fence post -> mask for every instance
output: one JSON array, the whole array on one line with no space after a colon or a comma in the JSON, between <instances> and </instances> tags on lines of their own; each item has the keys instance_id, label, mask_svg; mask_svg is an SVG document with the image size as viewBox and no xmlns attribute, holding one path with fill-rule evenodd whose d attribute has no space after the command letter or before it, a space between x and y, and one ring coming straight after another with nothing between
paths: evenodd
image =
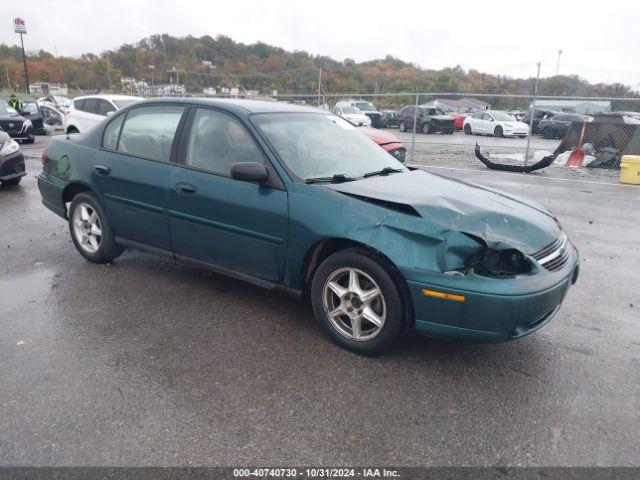
<instances>
[{"instance_id":1,"label":"fence post","mask_svg":"<svg viewBox=\"0 0 640 480\"><path fill-rule=\"evenodd\" d=\"M540 72L540 63L538 60L537 65L537 73L536 80L534 85L534 89L532 102L530 112L530 116L529 131L527 137L525 156L524 162L525 168L528 164L528 157L530 146L530 140L532 132L535 112L535 105L537 94L538 85Z\"/></svg>"},{"instance_id":2,"label":"fence post","mask_svg":"<svg viewBox=\"0 0 640 480\"><path fill-rule=\"evenodd\" d=\"M411 161L412 164L414 161L415 144L415 140L417 121L417 114L418 110L419 98L418 90L416 89L415 105L414 112L413 126L412 135Z\"/></svg>"}]
</instances>

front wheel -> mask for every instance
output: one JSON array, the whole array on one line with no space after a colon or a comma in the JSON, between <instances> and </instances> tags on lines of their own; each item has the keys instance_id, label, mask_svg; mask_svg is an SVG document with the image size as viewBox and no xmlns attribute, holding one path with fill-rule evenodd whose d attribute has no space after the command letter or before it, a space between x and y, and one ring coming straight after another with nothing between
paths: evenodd
<instances>
[{"instance_id":1,"label":"front wheel","mask_svg":"<svg viewBox=\"0 0 640 480\"><path fill-rule=\"evenodd\" d=\"M472 130L470 124L465 124L463 128L464 133L468 135L470 135L472 134Z\"/></svg>"},{"instance_id":2,"label":"front wheel","mask_svg":"<svg viewBox=\"0 0 640 480\"><path fill-rule=\"evenodd\" d=\"M322 329L336 344L360 354L371 355L380 353L390 348L402 335L406 328L406 317L398 284L393 278L388 266L359 249L348 249L337 252L329 257L320 265L313 278L311 290L311 299L316 319Z\"/></svg>"},{"instance_id":3,"label":"front wheel","mask_svg":"<svg viewBox=\"0 0 640 480\"><path fill-rule=\"evenodd\" d=\"M401 121L399 124L399 128L400 132L406 132L406 125L404 121Z\"/></svg>"},{"instance_id":4,"label":"front wheel","mask_svg":"<svg viewBox=\"0 0 640 480\"><path fill-rule=\"evenodd\" d=\"M428 122L426 122L422 124L421 130L423 134L427 134L431 133L431 124Z\"/></svg>"},{"instance_id":5,"label":"front wheel","mask_svg":"<svg viewBox=\"0 0 640 480\"><path fill-rule=\"evenodd\" d=\"M501 126L497 126L494 131L494 136L500 138L504 137L504 133L502 128Z\"/></svg>"},{"instance_id":6,"label":"front wheel","mask_svg":"<svg viewBox=\"0 0 640 480\"><path fill-rule=\"evenodd\" d=\"M94 196L86 191L73 197L69 210L69 223L70 233L74 244L80 253L88 260L95 263L107 263L118 257L125 250L115 243L114 233L104 211Z\"/></svg>"}]
</instances>

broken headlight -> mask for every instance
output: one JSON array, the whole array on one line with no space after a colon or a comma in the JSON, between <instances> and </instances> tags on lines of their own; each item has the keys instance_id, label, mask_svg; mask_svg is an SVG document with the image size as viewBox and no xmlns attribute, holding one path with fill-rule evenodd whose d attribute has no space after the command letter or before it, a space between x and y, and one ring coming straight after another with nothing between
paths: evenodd
<instances>
[{"instance_id":1,"label":"broken headlight","mask_svg":"<svg viewBox=\"0 0 640 480\"><path fill-rule=\"evenodd\" d=\"M497 278L508 278L516 275L530 273L532 266L530 260L517 250L513 249L500 250L496 250L489 248L485 248L479 252L472 255L465 261L465 269L472 270L479 275Z\"/></svg>"}]
</instances>

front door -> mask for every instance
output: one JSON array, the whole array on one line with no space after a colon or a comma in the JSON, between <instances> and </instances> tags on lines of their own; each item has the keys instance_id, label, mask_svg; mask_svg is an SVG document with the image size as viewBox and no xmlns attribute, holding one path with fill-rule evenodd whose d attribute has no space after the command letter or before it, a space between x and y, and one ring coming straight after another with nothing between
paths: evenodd
<instances>
[{"instance_id":1,"label":"front door","mask_svg":"<svg viewBox=\"0 0 640 480\"><path fill-rule=\"evenodd\" d=\"M270 281L282 280L284 266L288 219L287 192L283 189L235 180L230 177L231 166L238 162L268 162L252 135L237 119L223 112L206 108L198 108L191 111L183 137L179 160L172 173L170 195L170 227L173 244L176 254L244 274Z\"/></svg>"},{"instance_id":2,"label":"front door","mask_svg":"<svg viewBox=\"0 0 640 480\"><path fill-rule=\"evenodd\" d=\"M184 111L184 106L165 104L133 108L124 115L116 116L105 128L102 147L94 158L92 176L98 194L103 198L108 217L113 225L116 236L171 252L171 245L167 213L169 184L173 165L169 162L177 153L177 141L174 149L175 134Z\"/></svg>"}]
</instances>

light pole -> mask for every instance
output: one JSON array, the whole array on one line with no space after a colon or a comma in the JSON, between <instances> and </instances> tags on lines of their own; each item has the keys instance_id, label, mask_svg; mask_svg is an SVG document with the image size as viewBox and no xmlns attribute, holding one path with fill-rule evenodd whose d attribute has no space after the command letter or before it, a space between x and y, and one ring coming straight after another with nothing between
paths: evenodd
<instances>
[{"instance_id":1,"label":"light pole","mask_svg":"<svg viewBox=\"0 0 640 480\"><path fill-rule=\"evenodd\" d=\"M30 94L28 71L25 52L23 39L23 35L27 33L26 28L26 23L22 18L16 17L14 20L14 32L20 34L22 52L24 72L25 86L25 93Z\"/></svg>"},{"instance_id":2,"label":"light pole","mask_svg":"<svg viewBox=\"0 0 640 480\"><path fill-rule=\"evenodd\" d=\"M556 77L559 73L560 61L563 50L561 49L557 51L558 55L557 58L556 73Z\"/></svg>"}]
</instances>

